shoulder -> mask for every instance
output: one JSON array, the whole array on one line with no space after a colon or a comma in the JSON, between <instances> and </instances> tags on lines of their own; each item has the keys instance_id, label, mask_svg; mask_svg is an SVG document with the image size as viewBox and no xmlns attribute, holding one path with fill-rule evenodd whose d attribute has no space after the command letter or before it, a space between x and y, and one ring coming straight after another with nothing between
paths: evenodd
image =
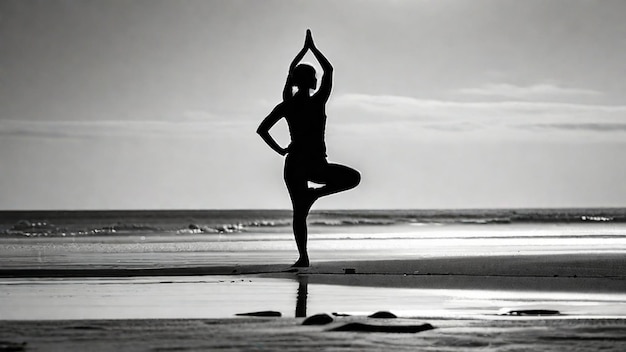
<instances>
[{"instance_id":1,"label":"shoulder","mask_svg":"<svg viewBox=\"0 0 626 352\"><path fill-rule=\"evenodd\" d=\"M282 101L282 102L276 105L273 110L274 113L282 113L286 111L288 105L289 105L288 101Z\"/></svg>"},{"instance_id":2,"label":"shoulder","mask_svg":"<svg viewBox=\"0 0 626 352\"><path fill-rule=\"evenodd\" d=\"M323 91L320 89L311 96L311 101L316 105L326 106L325 105L328 99L328 95Z\"/></svg>"}]
</instances>

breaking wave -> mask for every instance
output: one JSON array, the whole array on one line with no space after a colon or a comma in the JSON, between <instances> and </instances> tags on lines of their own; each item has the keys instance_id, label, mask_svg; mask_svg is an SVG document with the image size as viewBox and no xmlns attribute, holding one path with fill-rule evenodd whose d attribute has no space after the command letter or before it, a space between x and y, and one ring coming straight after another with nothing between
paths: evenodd
<instances>
[{"instance_id":1,"label":"breaking wave","mask_svg":"<svg viewBox=\"0 0 626 352\"><path fill-rule=\"evenodd\" d=\"M253 231L289 231L291 224L291 212L283 210L237 210L207 211L196 210L192 211L0 211L0 234L7 236L37 237L48 236L54 237L147 234L229 234ZM515 209L483 210L354 210L314 211L310 214L308 224L313 227L383 226L406 225L418 226L441 225L491 225L529 223L626 223L626 209L620 208L610 209L537 209L519 210Z\"/></svg>"}]
</instances>

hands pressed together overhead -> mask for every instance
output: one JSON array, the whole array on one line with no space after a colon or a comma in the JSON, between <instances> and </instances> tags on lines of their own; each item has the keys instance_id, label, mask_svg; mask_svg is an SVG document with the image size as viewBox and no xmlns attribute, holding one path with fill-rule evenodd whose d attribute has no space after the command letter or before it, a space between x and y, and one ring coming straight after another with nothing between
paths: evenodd
<instances>
[{"instance_id":1,"label":"hands pressed together overhead","mask_svg":"<svg viewBox=\"0 0 626 352\"><path fill-rule=\"evenodd\" d=\"M310 29L307 29L306 34L304 46L304 48L309 49L315 48L315 46L312 35Z\"/></svg>"}]
</instances>

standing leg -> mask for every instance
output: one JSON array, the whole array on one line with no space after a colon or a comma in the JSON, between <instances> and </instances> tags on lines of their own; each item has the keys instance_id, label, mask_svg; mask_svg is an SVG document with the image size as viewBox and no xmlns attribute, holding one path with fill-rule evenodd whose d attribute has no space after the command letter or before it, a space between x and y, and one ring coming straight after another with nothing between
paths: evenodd
<instances>
[{"instance_id":1,"label":"standing leg","mask_svg":"<svg viewBox=\"0 0 626 352\"><path fill-rule=\"evenodd\" d=\"M309 267L309 260L307 246L308 239L307 218L312 202L308 202L308 204L296 200L292 200L293 206L293 230L295 239L299 254L299 258L293 266L294 267Z\"/></svg>"},{"instance_id":2,"label":"standing leg","mask_svg":"<svg viewBox=\"0 0 626 352\"><path fill-rule=\"evenodd\" d=\"M306 221L311 207L316 198L309 189L304 165L296 159L288 156L285 162L284 177L292 203L293 211L293 219L292 223L294 235L299 254L299 258L293 266L296 267L308 267L310 263L307 249L308 233Z\"/></svg>"}]
</instances>

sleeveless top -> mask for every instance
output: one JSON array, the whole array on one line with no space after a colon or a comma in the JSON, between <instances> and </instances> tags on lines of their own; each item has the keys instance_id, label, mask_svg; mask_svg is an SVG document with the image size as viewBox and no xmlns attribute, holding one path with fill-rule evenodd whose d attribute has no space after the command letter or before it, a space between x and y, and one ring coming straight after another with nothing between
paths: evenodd
<instances>
[{"instance_id":1,"label":"sleeveless top","mask_svg":"<svg viewBox=\"0 0 626 352\"><path fill-rule=\"evenodd\" d=\"M296 97L290 99L285 102L285 117L287 121L291 138L291 143L289 149L290 154L316 160L322 159L326 159L325 132L326 117L325 110L325 104L314 95L307 99Z\"/></svg>"}]
</instances>

